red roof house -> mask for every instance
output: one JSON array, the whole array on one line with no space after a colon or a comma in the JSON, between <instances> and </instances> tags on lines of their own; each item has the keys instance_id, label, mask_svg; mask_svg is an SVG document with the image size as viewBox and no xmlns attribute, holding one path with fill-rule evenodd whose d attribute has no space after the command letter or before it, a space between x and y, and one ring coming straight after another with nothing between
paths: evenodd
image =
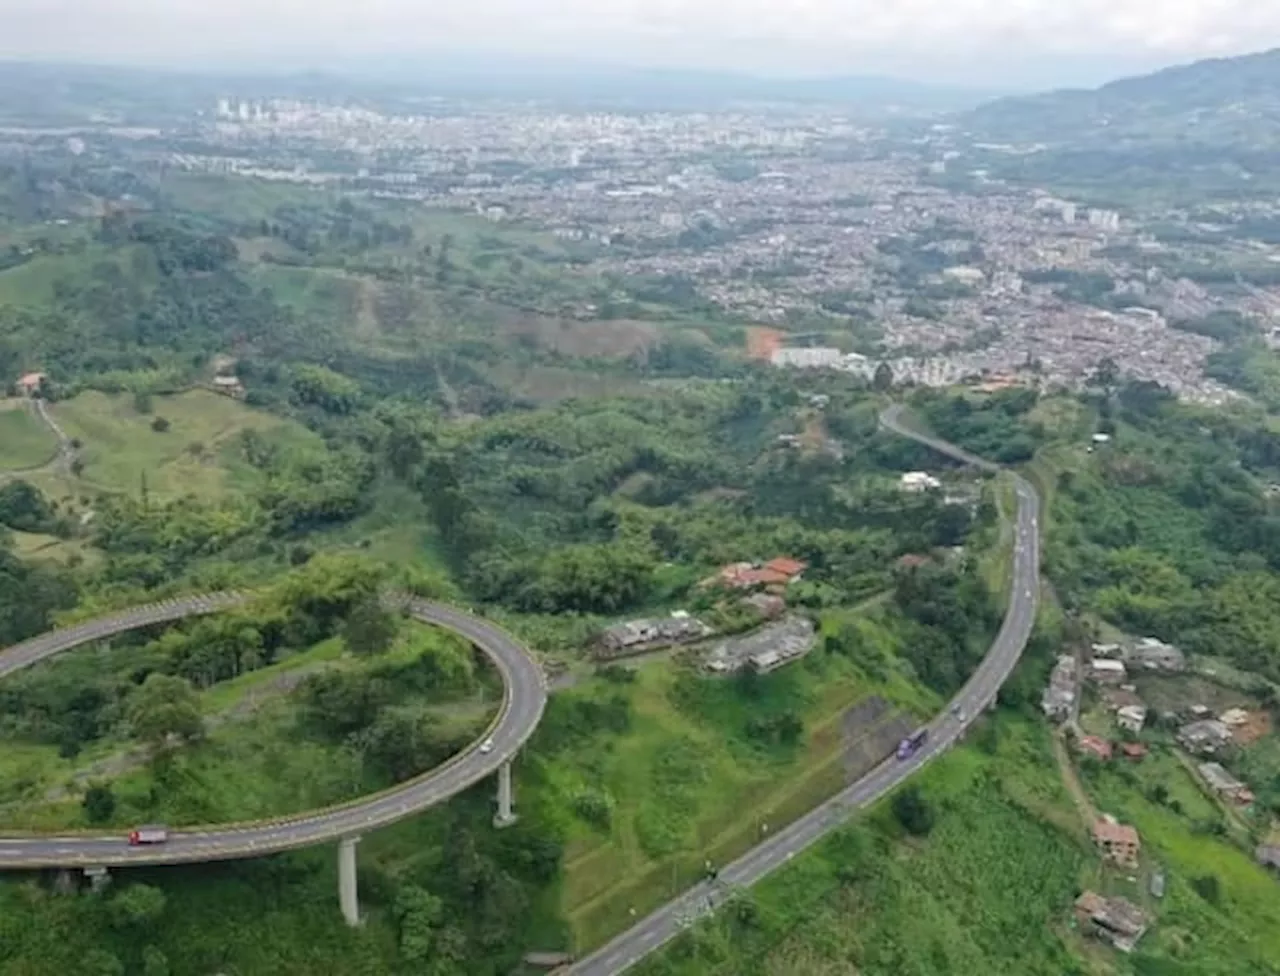
<instances>
[{"instance_id":1,"label":"red roof house","mask_svg":"<svg viewBox=\"0 0 1280 976\"><path fill-rule=\"evenodd\" d=\"M1111 743L1099 737L1091 735L1084 735L1079 740L1077 744L1079 750L1083 753L1091 754L1104 761L1108 761L1112 758L1113 750Z\"/></svg>"},{"instance_id":2,"label":"red roof house","mask_svg":"<svg viewBox=\"0 0 1280 976\"><path fill-rule=\"evenodd\" d=\"M763 568L769 571L781 574L792 580L798 579L807 568L807 563L788 557L776 557L765 564Z\"/></svg>"}]
</instances>

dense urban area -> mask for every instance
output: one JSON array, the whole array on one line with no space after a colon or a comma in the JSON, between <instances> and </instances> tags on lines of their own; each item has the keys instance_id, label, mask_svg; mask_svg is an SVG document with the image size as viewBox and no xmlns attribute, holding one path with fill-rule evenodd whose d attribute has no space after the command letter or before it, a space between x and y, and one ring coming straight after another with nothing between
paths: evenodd
<instances>
[{"instance_id":1,"label":"dense urban area","mask_svg":"<svg viewBox=\"0 0 1280 976\"><path fill-rule=\"evenodd\" d=\"M1280 51L1072 92L1002 99L953 113L819 97L575 103L313 77L258 79L0 63L0 649L0 823L0 975L641 974L648 976L1272 976L1280 972L1280 430ZM303 843L270 831L368 810L382 819Z\"/></svg>"}]
</instances>

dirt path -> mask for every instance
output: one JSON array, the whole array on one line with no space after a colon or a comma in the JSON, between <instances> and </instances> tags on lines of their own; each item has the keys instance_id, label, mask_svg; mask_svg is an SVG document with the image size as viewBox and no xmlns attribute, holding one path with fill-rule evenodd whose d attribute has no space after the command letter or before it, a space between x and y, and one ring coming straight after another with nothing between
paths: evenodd
<instances>
[{"instance_id":1,"label":"dirt path","mask_svg":"<svg viewBox=\"0 0 1280 976\"><path fill-rule=\"evenodd\" d=\"M0 471L0 483L17 478L48 473L69 474L76 452L72 441L51 414L45 401L41 398L36 398L30 401L36 414L57 438L57 448L53 457L43 464L30 467Z\"/></svg>"},{"instance_id":2,"label":"dirt path","mask_svg":"<svg viewBox=\"0 0 1280 976\"><path fill-rule=\"evenodd\" d=\"M1053 736L1053 749L1064 785L1070 794L1088 830L1098 819L1098 814L1079 779L1076 769L1068 752L1063 732L1057 729Z\"/></svg>"}]
</instances>

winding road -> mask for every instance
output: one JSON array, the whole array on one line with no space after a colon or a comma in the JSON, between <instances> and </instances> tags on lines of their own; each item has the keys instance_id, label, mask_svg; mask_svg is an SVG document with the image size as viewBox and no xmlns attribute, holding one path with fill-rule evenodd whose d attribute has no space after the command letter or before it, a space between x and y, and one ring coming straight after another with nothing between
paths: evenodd
<instances>
[{"instance_id":1,"label":"winding road","mask_svg":"<svg viewBox=\"0 0 1280 976\"><path fill-rule=\"evenodd\" d=\"M497 626L447 605L409 598L404 607L414 619L452 631L470 641L490 658L503 680L504 696L498 715L484 737L492 741L492 748L482 752L479 741L432 771L383 792L323 810L250 823L172 830L166 844L130 847L123 831L112 834L67 833L60 835L0 836L0 869L139 866L203 862L252 857L335 841L389 825L443 802L493 774L512 759L536 729L547 701L544 672L528 651ZM243 604L247 598L234 592L171 600L141 607L51 632L0 652L0 678L75 647L142 627L221 612Z\"/></svg>"},{"instance_id":2,"label":"winding road","mask_svg":"<svg viewBox=\"0 0 1280 976\"><path fill-rule=\"evenodd\" d=\"M1029 482L1015 474L1015 487L1018 503L1015 530L1012 590L1003 623L986 657L947 709L929 725L929 738L917 755L908 761L889 760L719 871L716 879L699 883L590 955L562 970L563 976L616 976L675 937L687 924L713 910L737 888L752 885L847 821L853 813L880 799L953 744L991 703L1014 669L1033 631L1039 600L1039 496ZM991 471L1000 467L945 442L914 431L903 423L901 406L891 407L880 416L883 427L915 440L964 463Z\"/></svg>"},{"instance_id":3,"label":"winding road","mask_svg":"<svg viewBox=\"0 0 1280 976\"><path fill-rule=\"evenodd\" d=\"M133 866L215 861L263 855L352 837L408 817L444 801L500 770L532 735L546 706L547 692L542 669L529 652L496 626L457 609L421 600L409 600L407 611L417 620L449 629L472 642L494 662L506 688L500 712L487 735L494 747L482 753L478 742L433 771L381 793L336 807L267 821L172 831L166 844L132 848L122 834L68 834L0 837L0 869ZM916 756L906 761L889 760L719 871L717 879L700 883L591 954L563 970L565 976L616 976L675 937L691 921L715 909L735 888L752 885L844 823L855 812L880 799L953 744L991 703L1016 665L1032 632L1039 601L1039 498L1029 481L1014 475L1017 506L1011 595L1003 623L986 657L949 707L929 724L930 737ZM49 633L0 652L0 678L69 649L145 626L224 611L246 601L242 594L224 593L152 604ZM904 425L901 407L891 407L880 416L883 426L967 464L994 471L998 466Z\"/></svg>"}]
</instances>

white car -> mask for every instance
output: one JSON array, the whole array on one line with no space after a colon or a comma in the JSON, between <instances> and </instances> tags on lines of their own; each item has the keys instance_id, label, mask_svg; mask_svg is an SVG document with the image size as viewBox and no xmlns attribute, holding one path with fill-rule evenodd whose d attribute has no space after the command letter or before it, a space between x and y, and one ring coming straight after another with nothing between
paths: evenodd
<instances>
[{"instance_id":1,"label":"white car","mask_svg":"<svg viewBox=\"0 0 1280 976\"><path fill-rule=\"evenodd\" d=\"M481 744L478 751L482 754L487 754L491 752L495 746L492 738L486 738Z\"/></svg>"}]
</instances>

